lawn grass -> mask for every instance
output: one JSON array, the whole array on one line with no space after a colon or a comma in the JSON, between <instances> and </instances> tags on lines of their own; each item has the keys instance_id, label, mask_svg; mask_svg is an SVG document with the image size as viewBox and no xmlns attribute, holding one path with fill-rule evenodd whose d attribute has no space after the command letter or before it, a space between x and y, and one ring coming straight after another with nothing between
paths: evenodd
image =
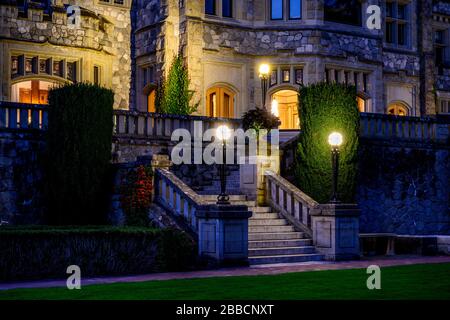
<instances>
[{"instance_id":1,"label":"lawn grass","mask_svg":"<svg viewBox=\"0 0 450 320\"><path fill-rule=\"evenodd\" d=\"M123 283L85 286L80 290L71 291L65 288L23 289L0 291L0 300L72 299L87 300L121 299L126 300L195 300L199 299L214 300L232 299L237 300L255 299L270 300L327 299L426 299L446 300L450 298L450 263L388 267L382 268L381 290L367 290L366 283L368 276L365 269L358 269L308 272L263 276L246 276L175 280L134 283Z\"/></svg>"}]
</instances>

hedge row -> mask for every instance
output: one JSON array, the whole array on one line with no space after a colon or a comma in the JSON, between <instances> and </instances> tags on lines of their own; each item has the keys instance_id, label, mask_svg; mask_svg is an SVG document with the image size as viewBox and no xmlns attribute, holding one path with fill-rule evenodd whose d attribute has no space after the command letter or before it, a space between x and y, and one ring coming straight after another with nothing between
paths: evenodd
<instances>
[{"instance_id":1,"label":"hedge row","mask_svg":"<svg viewBox=\"0 0 450 320\"><path fill-rule=\"evenodd\" d=\"M172 229L163 229L100 227L67 227L61 228L41 227L22 228L0 228L0 281L7 281L31 279L60 278L67 278L66 269L71 265L78 265L81 269L82 277L90 276L139 274L155 272L183 270L189 268L194 264L196 255L196 244L186 233Z\"/></svg>"}]
</instances>

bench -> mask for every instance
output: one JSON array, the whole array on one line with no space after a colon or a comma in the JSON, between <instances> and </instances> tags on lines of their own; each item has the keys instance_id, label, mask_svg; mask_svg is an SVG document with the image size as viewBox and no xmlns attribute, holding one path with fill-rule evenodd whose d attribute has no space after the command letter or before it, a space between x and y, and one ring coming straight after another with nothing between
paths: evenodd
<instances>
[{"instance_id":1,"label":"bench","mask_svg":"<svg viewBox=\"0 0 450 320\"><path fill-rule=\"evenodd\" d=\"M368 239L372 240L375 244L376 246L377 239L386 239L386 246L385 255L387 256L391 256L395 255L395 240L397 237L397 235L392 233L364 233L366 234L361 234L359 235L361 244L360 247L362 252L364 247L362 243L364 239Z\"/></svg>"}]
</instances>

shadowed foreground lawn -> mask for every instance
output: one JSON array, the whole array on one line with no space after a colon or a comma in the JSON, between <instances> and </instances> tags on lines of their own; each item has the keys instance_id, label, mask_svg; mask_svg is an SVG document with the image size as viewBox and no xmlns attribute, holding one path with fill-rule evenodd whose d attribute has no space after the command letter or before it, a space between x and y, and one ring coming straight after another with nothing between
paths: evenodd
<instances>
[{"instance_id":1,"label":"shadowed foreground lawn","mask_svg":"<svg viewBox=\"0 0 450 320\"><path fill-rule=\"evenodd\" d=\"M382 268L381 284L382 290L367 290L366 283L368 276L365 269L305 272L265 276L247 276L212 278L159 281L86 286L79 290L70 291L66 288L22 289L7 291L0 291L0 300L9 299L146 299L152 300L157 299L191 300L202 299L212 300L233 299L289 299L293 300L300 299L450 299L450 264L434 264L391 267Z\"/></svg>"}]
</instances>

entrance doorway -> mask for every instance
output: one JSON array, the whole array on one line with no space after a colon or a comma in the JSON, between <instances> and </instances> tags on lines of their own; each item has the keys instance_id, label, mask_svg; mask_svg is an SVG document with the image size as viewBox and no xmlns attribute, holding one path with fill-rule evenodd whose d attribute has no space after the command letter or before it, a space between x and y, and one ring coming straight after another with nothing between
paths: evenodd
<instances>
[{"instance_id":1,"label":"entrance doorway","mask_svg":"<svg viewBox=\"0 0 450 320\"><path fill-rule=\"evenodd\" d=\"M281 122L279 129L290 130L298 130L300 127L299 115L298 110L298 95L297 91L291 90L280 90L272 95L271 103L272 111L275 115L279 117Z\"/></svg>"}]
</instances>

